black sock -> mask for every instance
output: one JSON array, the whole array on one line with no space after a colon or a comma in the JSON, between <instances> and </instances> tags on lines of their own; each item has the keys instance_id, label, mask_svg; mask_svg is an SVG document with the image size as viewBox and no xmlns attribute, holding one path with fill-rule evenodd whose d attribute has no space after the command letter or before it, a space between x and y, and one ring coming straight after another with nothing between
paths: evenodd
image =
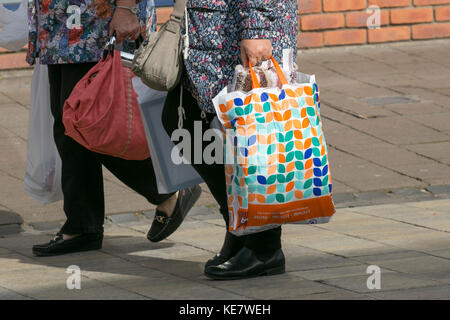
<instances>
[{"instance_id":1,"label":"black sock","mask_svg":"<svg viewBox=\"0 0 450 320\"><path fill-rule=\"evenodd\" d=\"M276 228L257 233L248 235L245 243L245 246L253 251L256 255L259 260L266 261L272 257L275 252L281 248L281 227Z\"/></svg>"},{"instance_id":2,"label":"black sock","mask_svg":"<svg viewBox=\"0 0 450 320\"><path fill-rule=\"evenodd\" d=\"M225 256L233 256L243 248L245 242L246 236L239 236L241 237L232 234L228 231L227 230L225 238L224 243L221 250L221 254Z\"/></svg>"}]
</instances>

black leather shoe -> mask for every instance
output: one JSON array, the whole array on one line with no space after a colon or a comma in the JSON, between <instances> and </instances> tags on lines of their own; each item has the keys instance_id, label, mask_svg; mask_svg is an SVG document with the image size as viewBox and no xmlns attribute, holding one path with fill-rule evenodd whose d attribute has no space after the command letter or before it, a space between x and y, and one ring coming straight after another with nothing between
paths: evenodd
<instances>
[{"instance_id":1,"label":"black leather shoe","mask_svg":"<svg viewBox=\"0 0 450 320\"><path fill-rule=\"evenodd\" d=\"M266 275L273 275L280 274L285 272L285 258L281 249L276 250L273 255L265 261L259 260L254 252L248 248L244 247L232 258L226 262L217 266L210 266L205 269L205 275L210 278L217 280L231 280L248 278Z\"/></svg>"},{"instance_id":2,"label":"black leather shoe","mask_svg":"<svg viewBox=\"0 0 450 320\"><path fill-rule=\"evenodd\" d=\"M193 206L200 196L202 191L200 187L197 185L190 188L184 189L179 191L177 202L174 210L171 216L169 217L163 211L156 210L153 223L147 235L148 239L153 242L158 242L166 238L172 234L180 226L188 212Z\"/></svg>"},{"instance_id":3,"label":"black leather shoe","mask_svg":"<svg viewBox=\"0 0 450 320\"><path fill-rule=\"evenodd\" d=\"M239 252L244 246L246 236L239 237L234 235L227 231L225 238L224 243L220 252L220 253L216 254L213 258L207 261L205 265L205 269L210 266L217 266L229 260Z\"/></svg>"},{"instance_id":4,"label":"black leather shoe","mask_svg":"<svg viewBox=\"0 0 450 320\"><path fill-rule=\"evenodd\" d=\"M93 250L99 250L102 246L103 234L83 234L71 239L64 240L62 235L58 235L47 243L38 245L34 245L32 248L33 254L36 256L52 256L65 254L70 253Z\"/></svg>"}]
</instances>

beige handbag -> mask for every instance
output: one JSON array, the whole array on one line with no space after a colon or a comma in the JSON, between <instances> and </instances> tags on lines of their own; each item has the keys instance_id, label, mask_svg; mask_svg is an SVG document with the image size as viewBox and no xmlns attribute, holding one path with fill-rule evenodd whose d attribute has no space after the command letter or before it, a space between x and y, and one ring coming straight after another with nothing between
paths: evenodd
<instances>
[{"instance_id":1,"label":"beige handbag","mask_svg":"<svg viewBox=\"0 0 450 320\"><path fill-rule=\"evenodd\" d=\"M146 85L153 89L161 91L170 91L177 85L181 78L182 66L182 57L181 52L182 48L181 33L181 26L186 4L186 0L176 0L173 11L169 20L161 27L159 31L150 33L135 54L132 70Z\"/></svg>"}]
</instances>

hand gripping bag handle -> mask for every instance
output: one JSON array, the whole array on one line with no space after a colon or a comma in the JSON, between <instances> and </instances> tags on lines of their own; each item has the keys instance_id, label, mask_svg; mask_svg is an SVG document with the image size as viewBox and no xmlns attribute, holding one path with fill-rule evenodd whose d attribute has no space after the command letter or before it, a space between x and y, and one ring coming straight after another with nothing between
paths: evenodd
<instances>
[{"instance_id":1,"label":"hand gripping bag handle","mask_svg":"<svg viewBox=\"0 0 450 320\"><path fill-rule=\"evenodd\" d=\"M102 55L102 59L105 60L109 54L110 55L113 56L114 54L116 39L116 34L115 30L113 34L110 38L105 45L104 50ZM139 34L138 38L134 40L136 49L140 47L140 46L144 41L144 40L141 34Z\"/></svg>"},{"instance_id":2,"label":"hand gripping bag handle","mask_svg":"<svg viewBox=\"0 0 450 320\"><path fill-rule=\"evenodd\" d=\"M284 85L288 84L288 83L279 65L276 61L273 56L271 56L271 60L276 70L279 79L282 85ZM251 77L252 87L252 89L260 88L260 85L257 77L249 60L249 69Z\"/></svg>"}]
</instances>

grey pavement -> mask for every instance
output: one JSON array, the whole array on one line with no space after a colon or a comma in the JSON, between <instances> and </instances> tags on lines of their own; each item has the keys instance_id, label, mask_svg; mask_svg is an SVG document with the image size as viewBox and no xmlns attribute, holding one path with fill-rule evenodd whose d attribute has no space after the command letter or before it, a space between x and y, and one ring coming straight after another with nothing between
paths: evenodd
<instances>
[{"instance_id":1,"label":"grey pavement","mask_svg":"<svg viewBox=\"0 0 450 320\"><path fill-rule=\"evenodd\" d=\"M223 238L223 223L219 218L217 206L207 187L203 185L203 195L179 230L168 239L158 244L149 243L144 236L151 223L154 207L129 189L105 169L105 197L107 214L104 247L98 252L91 252L41 259L32 256L30 250L32 244L46 241L60 226L64 218L61 201L43 207L23 191L23 177L25 168L31 70L0 71L0 299L162 299L414 299L450 299L450 55L450 40L429 41L307 50L300 53L298 61L301 71L316 74L321 91L321 111L329 152L335 202L338 210L332 222L324 225L308 226L290 225L283 228L284 249L287 259L287 274L274 277L228 282L211 282L202 275L203 263L219 249ZM82 290L66 289L66 268L71 265L79 265L82 272ZM375 265L381 268L381 290L371 290L366 286L368 265Z\"/></svg>"},{"instance_id":2,"label":"grey pavement","mask_svg":"<svg viewBox=\"0 0 450 320\"><path fill-rule=\"evenodd\" d=\"M58 226L44 232L25 224L23 233L0 238L0 299L193 299L197 300L222 299L398 299L450 299L450 199L435 200L339 209L331 223L323 225L288 225L283 227L283 246L286 257L287 273L282 275L235 281L211 281L203 275L203 263L219 250L223 237L223 222L217 217L218 213L206 207L196 207L176 233L160 243L151 243L144 237L151 223L151 214L130 216L124 215L106 222L103 248L99 251L70 254L56 257L39 258L32 256L30 245L48 240L49 235L56 231ZM68 289L65 284L69 276L67 269L77 265L81 271L80 289ZM369 265L380 269L380 286L377 290L367 286Z\"/></svg>"}]
</instances>

